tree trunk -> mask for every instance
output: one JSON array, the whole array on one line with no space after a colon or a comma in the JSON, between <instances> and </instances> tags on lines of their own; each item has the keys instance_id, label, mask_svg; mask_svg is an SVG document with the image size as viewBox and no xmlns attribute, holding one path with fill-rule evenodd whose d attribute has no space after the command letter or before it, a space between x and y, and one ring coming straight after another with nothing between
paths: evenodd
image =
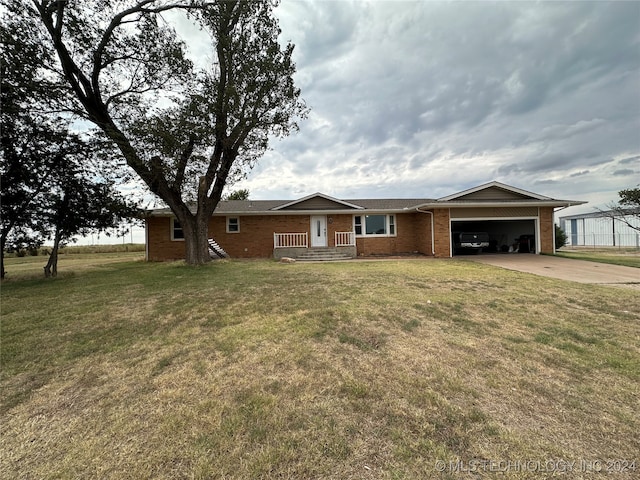
<instances>
[{"instance_id":1,"label":"tree trunk","mask_svg":"<svg viewBox=\"0 0 640 480\"><path fill-rule=\"evenodd\" d=\"M47 263L44 268L44 274L46 278L53 277L57 277L57 272L58 252L61 236L60 232L57 229L54 239L54 244L50 255Z\"/></svg>"},{"instance_id":2,"label":"tree trunk","mask_svg":"<svg viewBox=\"0 0 640 480\"><path fill-rule=\"evenodd\" d=\"M190 265L203 265L207 263L211 260L208 250L208 227L209 217L198 213L197 215L190 215L185 221L179 220L183 228L185 247L185 262Z\"/></svg>"},{"instance_id":3,"label":"tree trunk","mask_svg":"<svg viewBox=\"0 0 640 480\"><path fill-rule=\"evenodd\" d=\"M0 238L0 279L4 279L6 274L5 270L4 257L6 238L7 237L3 234Z\"/></svg>"}]
</instances>

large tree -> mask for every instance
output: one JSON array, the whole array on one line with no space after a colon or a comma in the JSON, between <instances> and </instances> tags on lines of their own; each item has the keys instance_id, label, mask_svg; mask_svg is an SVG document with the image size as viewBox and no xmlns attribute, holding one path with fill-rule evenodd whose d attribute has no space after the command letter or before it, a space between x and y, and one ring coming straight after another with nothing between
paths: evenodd
<instances>
[{"instance_id":1,"label":"large tree","mask_svg":"<svg viewBox=\"0 0 640 480\"><path fill-rule=\"evenodd\" d=\"M22 1L4 0L8 7L26 21L37 19L59 61L47 66L48 71L66 82L75 102L67 107L96 125L115 143L128 164L152 191L169 206L184 229L186 263L201 264L209 260L207 247L208 223L228 181L252 166L265 151L271 136L285 136L297 128L296 119L305 117L307 110L293 81L295 66L292 60L293 45L281 46L278 41L280 31L273 10L274 0L239 1L166 0L74 1L31 0L30 5ZM210 68L197 70L187 57L185 45L167 19L169 13L184 15L212 37L212 50L203 53L213 60Z\"/></svg>"},{"instance_id":2,"label":"large tree","mask_svg":"<svg viewBox=\"0 0 640 480\"><path fill-rule=\"evenodd\" d=\"M30 115L28 109L35 95L44 90L37 77L38 59L46 55L47 51L39 47L37 42L25 41L18 45L17 38L30 38L33 32L25 24L9 25L3 16L0 26L0 183L0 276L4 279L4 251L10 245L37 247L44 240L32 234L37 231L39 217L34 212L46 189L46 185L58 159L56 151L61 139L50 129L50 124L36 114Z\"/></svg>"},{"instance_id":3,"label":"large tree","mask_svg":"<svg viewBox=\"0 0 640 480\"><path fill-rule=\"evenodd\" d=\"M0 120L0 181L2 185L0 203L0 273L4 279L4 248L37 247L50 238L54 246L44 274L55 275L57 268L57 248L75 235L117 227L121 220L137 213L134 203L125 199L115 188L119 175L112 165L105 170L101 158L119 156L98 134L72 132L70 115L61 115L51 109L65 92L50 82L42 68L48 53L34 37L34 30L14 18L2 17L0 21L0 98L2 106Z\"/></svg>"},{"instance_id":4,"label":"large tree","mask_svg":"<svg viewBox=\"0 0 640 480\"><path fill-rule=\"evenodd\" d=\"M46 236L52 240L53 244L48 261L44 268L45 277L57 276L58 252L60 247L68 243L76 235L86 235L119 227L123 220L135 217L139 212L135 203L126 199L118 190L114 181L103 177L90 177L91 171L85 171L86 165L77 161L77 155L83 150L76 150L73 155L64 159L63 169L58 169L45 196L46 200L42 205L40 213ZM94 145L88 144L84 151L88 150Z\"/></svg>"}]
</instances>

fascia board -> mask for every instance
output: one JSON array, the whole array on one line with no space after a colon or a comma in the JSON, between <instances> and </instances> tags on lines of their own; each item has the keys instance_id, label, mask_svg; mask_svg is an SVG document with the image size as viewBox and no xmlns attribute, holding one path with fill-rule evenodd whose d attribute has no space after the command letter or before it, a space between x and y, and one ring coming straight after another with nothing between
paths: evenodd
<instances>
[{"instance_id":1,"label":"fascia board","mask_svg":"<svg viewBox=\"0 0 640 480\"><path fill-rule=\"evenodd\" d=\"M564 200L556 200L551 199L547 200L518 201L502 202L497 201L471 202L440 201L427 203L418 205L411 209L426 208L461 208L502 207L566 207L585 204L589 202L584 201Z\"/></svg>"},{"instance_id":2,"label":"fascia board","mask_svg":"<svg viewBox=\"0 0 640 480\"><path fill-rule=\"evenodd\" d=\"M358 210L349 209L347 210L294 210L276 211L272 210L264 211L253 211L249 212L245 211L231 212L214 212L212 216L272 216L293 215L297 216L320 215L363 215L380 213L381 214L412 213L412 209L387 209L389 210L380 209L370 210L362 208Z\"/></svg>"}]
</instances>

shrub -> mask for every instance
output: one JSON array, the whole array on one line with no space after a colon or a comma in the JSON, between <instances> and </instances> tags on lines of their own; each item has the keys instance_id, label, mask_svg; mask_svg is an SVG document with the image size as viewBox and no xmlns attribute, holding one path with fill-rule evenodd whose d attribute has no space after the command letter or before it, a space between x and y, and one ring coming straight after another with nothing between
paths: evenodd
<instances>
[{"instance_id":1,"label":"shrub","mask_svg":"<svg viewBox=\"0 0 640 480\"><path fill-rule=\"evenodd\" d=\"M567 244L567 240L568 238L565 232L557 225L555 225L555 246L556 248L560 248L566 245Z\"/></svg>"}]
</instances>

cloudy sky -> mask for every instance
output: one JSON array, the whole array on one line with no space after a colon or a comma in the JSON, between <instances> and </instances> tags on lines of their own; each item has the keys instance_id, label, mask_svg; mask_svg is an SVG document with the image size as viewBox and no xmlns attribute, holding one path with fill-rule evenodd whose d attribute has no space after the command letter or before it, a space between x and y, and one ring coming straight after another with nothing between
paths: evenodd
<instances>
[{"instance_id":1,"label":"cloudy sky","mask_svg":"<svg viewBox=\"0 0 640 480\"><path fill-rule=\"evenodd\" d=\"M449 2L284 0L277 10L283 32L282 39L296 44L297 82L311 111L297 135L272 143L272 149L238 188L248 188L255 199L298 198L318 191L341 198L392 197L439 197L494 180L557 198L588 200L589 205L564 212L578 213L617 199L617 190L640 185L640 2Z\"/></svg>"}]
</instances>

